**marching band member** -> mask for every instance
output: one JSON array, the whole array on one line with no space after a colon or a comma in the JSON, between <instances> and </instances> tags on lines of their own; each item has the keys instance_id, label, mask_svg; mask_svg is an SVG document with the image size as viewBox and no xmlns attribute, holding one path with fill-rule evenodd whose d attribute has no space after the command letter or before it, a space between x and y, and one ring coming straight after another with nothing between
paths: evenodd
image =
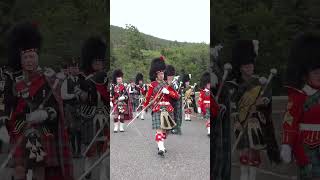
<instances>
[{"instance_id":1,"label":"marching band member","mask_svg":"<svg viewBox=\"0 0 320 180\"><path fill-rule=\"evenodd\" d=\"M73 156L76 157L80 157L81 155L81 129L80 131L81 122L79 119L77 111L79 108L78 104L79 104L80 87L78 73L79 75L79 65L74 59L71 64L68 65L68 72L67 77L62 84L61 89L61 95L64 102L64 109L66 121L68 122L72 148Z\"/></svg>"},{"instance_id":2,"label":"marching band member","mask_svg":"<svg viewBox=\"0 0 320 180\"><path fill-rule=\"evenodd\" d=\"M80 89L75 90L78 95L81 102L80 105L81 133L83 138L82 141L86 148L86 151L84 152L85 160L84 170L87 171L94 162L95 157L99 156L107 150L109 142L109 113L107 109L109 98L107 73L105 72L106 54L107 48L106 44L102 38L97 36L92 36L87 39L82 46L81 55L81 60L82 76L79 76ZM105 175L105 168L102 163L100 166L100 176ZM91 172L87 174L86 179L91 179ZM99 130L98 138L94 139Z\"/></svg>"},{"instance_id":3,"label":"marching band member","mask_svg":"<svg viewBox=\"0 0 320 180\"><path fill-rule=\"evenodd\" d=\"M38 68L40 49L42 38L38 29L33 24L26 23L15 26L10 35L9 56L9 63L12 69L22 72L21 76L16 77L12 85L14 91L12 100L16 100L12 104L13 110L9 125L12 129L10 130L11 142L14 145L12 150L14 163L14 179L18 180L27 179L44 179L48 180L63 179L73 179L71 155L68 144L68 136L64 123L62 106L62 101L60 95L60 89L61 81L64 77L60 76L51 69L42 70Z\"/></svg>"},{"instance_id":4,"label":"marching band member","mask_svg":"<svg viewBox=\"0 0 320 180\"><path fill-rule=\"evenodd\" d=\"M185 119L187 121L191 121L191 116L193 103L193 99L192 97L194 94L194 86L193 88L190 84L190 76L186 74L185 74L183 78L183 85L184 97L184 101Z\"/></svg>"},{"instance_id":5,"label":"marching band member","mask_svg":"<svg viewBox=\"0 0 320 180\"><path fill-rule=\"evenodd\" d=\"M148 88L146 84L143 83L143 75L140 73L139 72L136 76L136 80L135 83L137 87L138 91L138 103L140 107L136 110L138 111L142 110L143 104L143 103L145 100L145 96L147 92ZM144 120L144 116L146 111L145 109L141 114L140 119L143 120Z\"/></svg>"},{"instance_id":6,"label":"marching band member","mask_svg":"<svg viewBox=\"0 0 320 180\"><path fill-rule=\"evenodd\" d=\"M271 93L271 88L266 88L264 92L263 92L265 84L263 82L265 78L260 78L254 74L255 60L258 54L258 40L240 40L235 43L232 54L232 60L235 79L232 82L238 86L235 86L233 97L234 106L231 116L234 122L234 130L236 137L236 143L235 145L240 155L240 180L255 180L256 176L256 169L261 163L261 159L260 155L262 150L267 150L268 154L270 160L275 162L279 160L279 156L278 147L275 139L273 126L271 118Z\"/></svg>"},{"instance_id":7,"label":"marching band member","mask_svg":"<svg viewBox=\"0 0 320 180\"><path fill-rule=\"evenodd\" d=\"M163 156L166 151L164 145L164 141L167 137L166 130L170 130L175 126L175 122L173 120L173 113L174 109L170 102L170 98L177 99L179 98L179 94L175 90L169 86L164 79L164 72L166 68L165 60L163 56L159 57L161 58L156 58L152 60L150 70L149 72L151 83L146 96L146 100L143 107L147 107L149 105L151 97L153 97L152 108L152 129L156 130L155 140L158 146L158 155Z\"/></svg>"},{"instance_id":8,"label":"marching band member","mask_svg":"<svg viewBox=\"0 0 320 180\"><path fill-rule=\"evenodd\" d=\"M130 80L129 91L128 89L129 95L129 96L132 100L132 110L134 113L139 105L139 98L138 100L139 93L138 89L134 81L132 80Z\"/></svg>"},{"instance_id":9,"label":"marching band member","mask_svg":"<svg viewBox=\"0 0 320 180\"><path fill-rule=\"evenodd\" d=\"M320 65L319 61L320 53L320 35L316 33L310 32L299 35L294 41L290 50L288 67L287 72L287 79L288 99L287 110L284 117L281 155L282 159L287 163L291 162L292 158L292 154L299 169L298 174L298 178L303 180L320 179L320 158L319 160L320 152L320 106L319 102L320 84Z\"/></svg>"},{"instance_id":10,"label":"marching band member","mask_svg":"<svg viewBox=\"0 0 320 180\"><path fill-rule=\"evenodd\" d=\"M199 105L198 110L199 113L202 113L204 120L206 120L206 127L208 136L210 136L210 114L211 110L210 103L211 98L210 85L210 74L209 72L205 72L201 77L200 82L200 88L201 88L199 96L198 105ZM216 109L215 107L214 109Z\"/></svg>"},{"instance_id":11,"label":"marching band member","mask_svg":"<svg viewBox=\"0 0 320 180\"><path fill-rule=\"evenodd\" d=\"M124 132L124 121L126 120L130 120L132 117L132 110L131 101L129 97L128 90L128 89L123 82L123 72L119 69L118 69L113 72L113 87L111 92L112 96L113 107L115 108L114 113L114 132L117 133L119 128L120 127L120 131L120 132ZM120 125L119 127L119 120L120 121Z\"/></svg>"},{"instance_id":12,"label":"marching band member","mask_svg":"<svg viewBox=\"0 0 320 180\"><path fill-rule=\"evenodd\" d=\"M171 99L170 103L173 105L174 109L174 119L177 125L170 131L174 134L178 134L181 135L182 114L182 96L180 96L180 98L176 100L171 98ZM175 76L175 68L171 65L167 65L165 71L165 78L170 86L172 88L179 93L180 92L181 94L181 91L179 91L179 87L181 89L180 85L178 81Z\"/></svg>"}]
</instances>

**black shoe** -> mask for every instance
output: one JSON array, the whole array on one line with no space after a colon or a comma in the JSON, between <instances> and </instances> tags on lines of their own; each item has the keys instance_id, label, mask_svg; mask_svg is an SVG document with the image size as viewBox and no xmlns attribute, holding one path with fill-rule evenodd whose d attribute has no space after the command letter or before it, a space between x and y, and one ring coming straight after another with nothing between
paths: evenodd
<instances>
[{"instance_id":1,"label":"black shoe","mask_svg":"<svg viewBox=\"0 0 320 180\"><path fill-rule=\"evenodd\" d=\"M159 150L158 153L158 155L162 156L163 157L164 157L164 153L166 153L162 150Z\"/></svg>"},{"instance_id":2,"label":"black shoe","mask_svg":"<svg viewBox=\"0 0 320 180\"><path fill-rule=\"evenodd\" d=\"M176 129L172 129L171 132L173 134L178 134L178 130Z\"/></svg>"},{"instance_id":3,"label":"black shoe","mask_svg":"<svg viewBox=\"0 0 320 180\"><path fill-rule=\"evenodd\" d=\"M91 173L92 172L88 173L85 177L87 179L91 179Z\"/></svg>"}]
</instances>

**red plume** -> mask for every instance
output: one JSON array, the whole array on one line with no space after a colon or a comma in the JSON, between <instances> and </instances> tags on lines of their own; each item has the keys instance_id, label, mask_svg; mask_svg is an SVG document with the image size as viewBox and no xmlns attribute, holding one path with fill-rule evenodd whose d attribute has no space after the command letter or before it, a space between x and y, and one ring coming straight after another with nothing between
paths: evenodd
<instances>
[{"instance_id":1,"label":"red plume","mask_svg":"<svg viewBox=\"0 0 320 180\"><path fill-rule=\"evenodd\" d=\"M36 28L38 28L39 24L37 21L32 21L31 24Z\"/></svg>"},{"instance_id":2,"label":"red plume","mask_svg":"<svg viewBox=\"0 0 320 180\"><path fill-rule=\"evenodd\" d=\"M165 61L165 58L162 54L160 57L160 60Z\"/></svg>"}]
</instances>

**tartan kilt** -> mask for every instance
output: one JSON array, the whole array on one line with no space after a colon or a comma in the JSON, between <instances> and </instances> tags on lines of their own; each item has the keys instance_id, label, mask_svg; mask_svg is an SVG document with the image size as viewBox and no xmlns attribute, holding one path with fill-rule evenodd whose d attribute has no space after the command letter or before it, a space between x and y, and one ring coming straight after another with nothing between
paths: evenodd
<instances>
[{"instance_id":1,"label":"tartan kilt","mask_svg":"<svg viewBox=\"0 0 320 180\"><path fill-rule=\"evenodd\" d=\"M157 111L159 112L154 112L150 113L152 114L152 129L162 129L160 128L161 126L161 122L160 117L161 111ZM173 112L168 112L171 117L174 118L174 116Z\"/></svg>"},{"instance_id":2,"label":"tartan kilt","mask_svg":"<svg viewBox=\"0 0 320 180\"><path fill-rule=\"evenodd\" d=\"M125 113L120 113L118 108L116 107L114 111L114 120L116 120L120 114L120 120L129 120L131 119L128 105L125 105L125 109L126 108L124 112Z\"/></svg>"},{"instance_id":3,"label":"tartan kilt","mask_svg":"<svg viewBox=\"0 0 320 180\"><path fill-rule=\"evenodd\" d=\"M50 167L59 166L58 159L58 154L56 146L59 144L55 140L56 138L52 135L47 135L41 134L40 140L43 147L44 152L47 154L44 158L44 161L35 164L35 166L41 166ZM11 140L12 145L14 145L18 142L20 138L22 139L21 143L18 145L13 155L14 165L14 166L21 165L25 166L25 164L27 164L29 152L26 148L27 138L23 135L25 134L18 134L14 136L12 136L12 142Z\"/></svg>"},{"instance_id":4,"label":"tartan kilt","mask_svg":"<svg viewBox=\"0 0 320 180\"><path fill-rule=\"evenodd\" d=\"M66 129L63 129L62 146L64 147L61 147L62 151L63 160L64 176L63 174L59 160L59 151L58 153L59 142L57 141L58 137L55 137L51 134L41 134L40 139L44 152L48 154L44 157L44 161L35 165L36 167L38 166L45 167L45 179L48 180L63 179L61 180L73 179L73 165L71 157L71 153L69 147L69 138ZM10 162L10 166L13 167L21 165L26 167L27 163L28 153L29 153L26 148L26 138L24 134L18 133L20 134L12 134L10 143L14 146L21 137L21 143L17 147L13 155L13 162Z\"/></svg>"},{"instance_id":5,"label":"tartan kilt","mask_svg":"<svg viewBox=\"0 0 320 180\"><path fill-rule=\"evenodd\" d=\"M82 117L82 123L83 121L81 128L81 135L82 143L87 146L90 144L96 134L96 132L100 129L97 129L97 131L94 131L94 125L93 118L88 118ZM106 147L106 142L108 141L109 137L109 130L107 127L103 129L103 136L107 137L105 141L98 141L94 143L93 144L88 151L86 155L86 157L93 157L104 152Z\"/></svg>"}]
</instances>

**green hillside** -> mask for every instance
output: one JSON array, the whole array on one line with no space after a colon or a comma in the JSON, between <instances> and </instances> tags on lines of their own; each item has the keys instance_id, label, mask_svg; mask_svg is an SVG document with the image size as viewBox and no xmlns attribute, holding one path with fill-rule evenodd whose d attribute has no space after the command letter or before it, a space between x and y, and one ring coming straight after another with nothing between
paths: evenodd
<instances>
[{"instance_id":1,"label":"green hillside","mask_svg":"<svg viewBox=\"0 0 320 180\"><path fill-rule=\"evenodd\" d=\"M144 73L144 81L149 80L149 75L148 75L150 64L152 59L163 55L166 57L166 63L173 65L176 69L177 74L182 74L183 72L192 74L192 82L198 82L202 73L209 69L209 45L204 43L192 43L172 41L166 40L141 33L136 27L130 25L125 28L115 27L117 26L111 26L110 32L111 46L111 69L112 71L117 68L121 68L125 74L124 76L126 81L133 80L138 72Z\"/></svg>"}]
</instances>

